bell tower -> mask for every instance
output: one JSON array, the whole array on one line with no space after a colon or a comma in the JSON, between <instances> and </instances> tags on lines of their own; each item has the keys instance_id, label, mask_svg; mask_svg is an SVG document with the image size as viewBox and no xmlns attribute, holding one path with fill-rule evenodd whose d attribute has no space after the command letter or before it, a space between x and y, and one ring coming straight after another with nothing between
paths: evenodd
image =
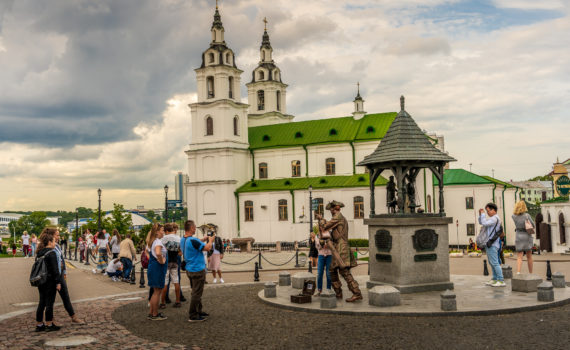
<instances>
[{"instance_id":1,"label":"bell tower","mask_svg":"<svg viewBox=\"0 0 570 350\"><path fill-rule=\"evenodd\" d=\"M286 89L288 85L282 82L280 69L276 66L273 57L273 51L267 31L267 19L264 18L265 27L260 48L260 60L257 67L252 71L252 81L246 85L248 89L248 101L250 105L250 112L248 115L248 125L251 127L255 126L290 122L294 117L286 114Z\"/></svg>"},{"instance_id":2,"label":"bell tower","mask_svg":"<svg viewBox=\"0 0 570 350\"><path fill-rule=\"evenodd\" d=\"M357 96L355 97L354 104L354 111L352 112L354 120L358 120L365 116L367 112L365 111L364 110L364 101L360 95L359 86L359 82L357 82Z\"/></svg>"},{"instance_id":3,"label":"bell tower","mask_svg":"<svg viewBox=\"0 0 570 350\"><path fill-rule=\"evenodd\" d=\"M211 29L211 41L208 48L203 52L201 66L195 70L197 83L197 102L189 105L191 112L191 140L187 150L189 182L185 184L188 207L188 217L195 221L197 225L212 224L218 226L220 231L232 237L237 237L237 228L236 205L234 195L235 189L250 178L248 163L248 134L247 113L248 105L240 102L240 83L242 70L237 68L234 53L225 42L224 35L225 31L217 4Z\"/></svg>"}]
</instances>

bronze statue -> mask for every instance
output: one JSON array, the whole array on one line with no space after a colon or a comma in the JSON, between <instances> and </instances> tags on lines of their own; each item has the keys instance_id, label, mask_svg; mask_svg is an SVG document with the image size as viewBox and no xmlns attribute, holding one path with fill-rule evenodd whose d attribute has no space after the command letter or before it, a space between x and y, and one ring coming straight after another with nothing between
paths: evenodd
<instances>
[{"instance_id":1,"label":"bronze statue","mask_svg":"<svg viewBox=\"0 0 570 350\"><path fill-rule=\"evenodd\" d=\"M409 177L406 186L406 192L408 200L408 207L410 208L410 212L413 213L415 212L416 204L415 195L416 193L414 181L410 181Z\"/></svg>"},{"instance_id":2,"label":"bronze statue","mask_svg":"<svg viewBox=\"0 0 570 350\"><path fill-rule=\"evenodd\" d=\"M388 213L395 213L396 204L397 204L396 196L397 188L396 190L396 185L394 181L394 176L390 176L386 187L387 189L387 201Z\"/></svg>"}]
</instances>

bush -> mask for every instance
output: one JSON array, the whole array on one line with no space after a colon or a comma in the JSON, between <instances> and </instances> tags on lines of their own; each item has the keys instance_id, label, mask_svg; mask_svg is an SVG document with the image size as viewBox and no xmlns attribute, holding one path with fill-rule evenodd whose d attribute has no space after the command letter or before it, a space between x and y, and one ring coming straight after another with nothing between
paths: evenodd
<instances>
[{"instance_id":1,"label":"bush","mask_svg":"<svg viewBox=\"0 0 570 350\"><path fill-rule=\"evenodd\" d=\"M350 247L363 247L368 248L369 246L369 240L367 239L349 239L349 243Z\"/></svg>"}]
</instances>

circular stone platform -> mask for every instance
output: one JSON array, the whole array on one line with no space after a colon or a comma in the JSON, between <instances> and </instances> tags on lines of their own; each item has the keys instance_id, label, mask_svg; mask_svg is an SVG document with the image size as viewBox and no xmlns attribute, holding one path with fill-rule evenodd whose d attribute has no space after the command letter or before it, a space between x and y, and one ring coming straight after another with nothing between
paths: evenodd
<instances>
[{"instance_id":1,"label":"circular stone platform","mask_svg":"<svg viewBox=\"0 0 570 350\"><path fill-rule=\"evenodd\" d=\"M458 275L452 275L451 280L454 284L457 303L457 311L442 311L440 307L440 292L430 292L407 294L401 294L401 305L392 307L378 307L369 305L366 283L370 276L355 276L361 288L364 300L352 303L348 303L343 300L337 300L337 307L333 309L321 309L319 297L313 295L311 303L303 304L295 304L290 302L290 296L301 292L302 290L277 286L277 298L265 298L263 289L258 294L259 298L268 304L292 310L311 312L351 314L358 315L389 315L412 316L473 315L486 315L518 312L536 310L559 306L570 303L570 288L554 288L554 302L537 302L537 292L528 293L516 292L511 291L511 280L506 280L507 287L491 287L483 284L490 279L490 276ZM346 288L346 284L343 280L343 290L344 298L350 297L351 293ZM325 277L323 283L327 283Z\"/></svg>"}]
</instances>

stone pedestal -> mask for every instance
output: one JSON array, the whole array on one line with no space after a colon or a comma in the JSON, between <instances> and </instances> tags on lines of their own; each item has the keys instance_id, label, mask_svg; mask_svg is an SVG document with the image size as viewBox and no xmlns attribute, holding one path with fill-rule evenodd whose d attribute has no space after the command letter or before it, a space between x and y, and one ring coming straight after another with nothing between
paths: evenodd
<instances>
[{"instance_id":1,"label":"stone pedestal","mask_svg":"<svg viewBox=\"0 0 570 350\"><path fill-rule=\"evenodd\" d=\"M457 309L456 298L456 294L449 290L447 290L441 294L441 310L446 311L456 311Z\"/></svg>"},{"instance_id":2,"label":"stone pedestal","mask_svg":"<svg viewBox=\"0 0 570 350\"><path fill-rule=\"evenodd\" d=\"M276 253L280 253L281 251L281 242L277 241L279 242L276 242Z\"/></svg>"},{"instance_id":3,"label":"stone pedestal","mask_svg":"<svg viewBox=\"0 0 570 350\"><path fill-rule=\"evenodd\" d=\"M551 282L544 282L540 284L539 284L537 288L538 289L537 296L537 300L540 301L546 302L550 302L554 301L554 295L553 286Z\"/></svg>"},{"instance_id":4,"label":"stone pedestal","mask_svg":"<svg viewBox=\"0 0 570 350\"><path fill-rule=\"evenodd\" d=\"M512 271L512 267L509 265L503 264L505 265L501 265L503 277L505 279L512 279L513 276Z\"/></svg>"},{"instance_id":5,"label":"stone pedestal","mask_svg":"<svg viewBox=\"0 0 570 350\"><path fill-rule=\"evenodd\" d=\"M266 282L264 286L264 297L267 298L275 298L277 295L276 288L276 284L272 282Z\"/></svg>"},{"instance_id":6,"label":"stone pedestal","mask_svg":"<svg viewBox=\"0 0 570 350\"><path fill-rule=\"evenodd\" d=\"M291 276L289 272L280 272L279 275L279 286L287 286L291 285Z\"/></svg>"},{"instance_id":7,"label":"stone pedestal","mask_svg":"<svg viewBox=\"0 0 570 350\"><path fill-rule=\"evenodd\" d=\"M375 306L383 307L396 306L400 305L401 301L400 296L400 291L392 286L376 286L369 290L368 294L369 298L369 304Z\"/></svg>"},{"instance_id":8,"label":"stone pedestal","mask_svg":"<svg viewBox=\"0 0 570 350\"><path fill-rule=\"evenodd\" d=\"M532 274L518 274L513 277L511 282L512 286L512 291L524 292L527 293L532 292L536 292L539 284L542 283L542 279L538 275Z\"/></svg>"},{"instance_id":9,"label":"stone pedestal","mask_svg":"<svg viewBox=\"0 0 570 350\"><path fill-rule=\"evenodd\" d=\"M555 272L552 276L552 284L554 288L564 288L566 287L565 276L560 272Z\"/></svg>"},{"instance_id":10,"label":"stone pedestal","mask_svg":"<svg viewBox=\"0 0 570 350\"><path fill-rule=\"evenodd\" d=\"M307 272L302 272L294 274L291 279L292 287L293 288L299 289L303 289L305 279L306 280L311 280L316 283L316 277L314 274Z\"/></svg>"},{"instance_id":11,"label":"stone pedestal","mask_svg":"<svg viewBox=\"0 0 570 350\"><path fill-rule=\"evenodd\" d=\"M368 289L380 285L389 285L395 287L403 294L408 293L453 289L453 284L450 280L448 247L449 243L448 234L448 224L453 222L453 218L426 214L411 214L409 215L380 215L364 220L369 229L369 256L370 280L367 284Z\"/></svg>"},{"instance_id":12,"label":"stone pedestal","mask_svg":"<svg viewBox=\"0 0 570 350\"><path fill-rule=\"evenodd\" d=\"M319 299L320 297L320 308L323 309L331 309L336 308L336 301L337 303L336 294L330 289L326 289L321 292Z\"/></svg>"}]
</instances>

